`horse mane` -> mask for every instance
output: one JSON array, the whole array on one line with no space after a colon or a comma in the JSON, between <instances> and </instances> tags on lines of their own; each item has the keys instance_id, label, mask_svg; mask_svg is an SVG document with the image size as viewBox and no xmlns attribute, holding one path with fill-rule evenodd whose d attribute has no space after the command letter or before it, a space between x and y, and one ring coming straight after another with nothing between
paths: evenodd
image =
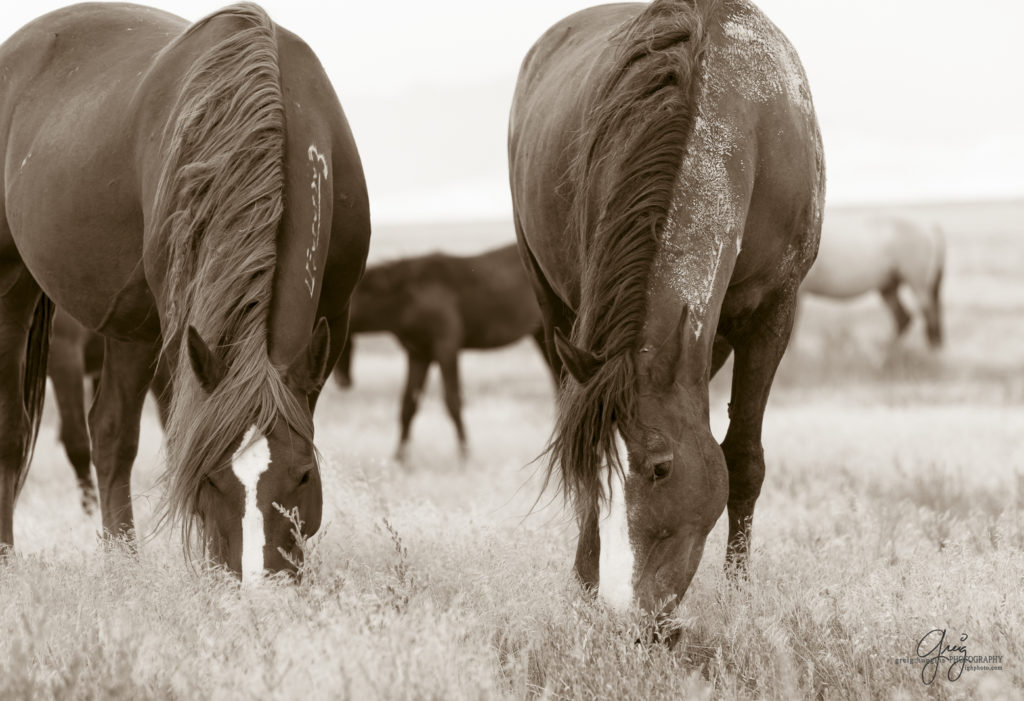
<instances>
[{"instance_id":1,"label":"horse mane","mask_svg":"<svg viewBox=\"0 0 1024 701\"><path fill-rule=\"evenodd\" d=\"M579 506L602 498L601 467L606 458L614 469L622 469L613 436L617 428L625 438L638 433L636 352L640 348L646 315L649 280L692 130L699 79L698 70L707 41L703 24L709 9L700 9L693 0L655 0L611 39L618 44L613 62L588 111L563 186L570 200L568 232L582 253L578 315L570 336L573 344L603 359L595 375L583 384L568 378L560 394L556 425L548 448L551 458L547 478L550 482L556 462L560 467L560 480L565 497Z\"/></svg>"},{"instance_id":2,"label":"horse mane","mask_svg":"<svg viewBox=\"0 0 1024 701\"><path fill-rule=\"evenodd\" d=\"M181 38L195 34L216 19L230 18L234 28L192 61L170 114L175 115L155 199L154 218L167 248L168 268L165 297L164 352L172 363L174 391L167 424L166 493L160 521L176 522L182 526L186 554L191 554L194 534L201 534L203 525L199 513L199 491L212 470L237 446L238 439L252 425L265 435L279 418L312 441L311 417L289 391L268 356L268 320L277 256L277 235L284 208L285 117L281 91L275 27L263 9L253 4L239 4L219 10L190 27ZM218 351L228 370L211 395L201 388L190 367L185 347L188 325L194 326L204 340Z\"/></svg>"}]
</instances>

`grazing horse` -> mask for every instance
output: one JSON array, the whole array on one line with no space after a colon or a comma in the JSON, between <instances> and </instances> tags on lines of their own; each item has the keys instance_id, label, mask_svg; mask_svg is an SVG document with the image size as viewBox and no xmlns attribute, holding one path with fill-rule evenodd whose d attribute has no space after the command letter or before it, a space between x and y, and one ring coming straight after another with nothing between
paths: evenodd
<instances>
[{"instance_id":1,"label":"grazing horse","mask_svg":"<svg viewBox=\"0 0 1024 701\"><path fill-rule=\"evenodd\" d=\"M740 572L746 558L752 514L763 481L762 419L773 377L790 337L798 288L817 251L824 190L823 152L810 94L798 56L780 31L746 0L658 0L650 4L607 4L578 12L550 28L527 54L520 72L510 119L510 177L517 234L542 309L550 357L565 371L550 451L549 479L557 479L576 510L580 531L574 569L584 585L618 608L637 603L645 610L662 613L680 602L701 559L706 537L726 505L729 525L727 560ZM709 428L709 380L735 350L728 432L720 447Z\"/></svg>"},{"instance_id":2,"label":"grazing horse","mask_svg":"<svg viewBox=\"0 0 1024 701\"><path fill-rule=\"evenodd\" d=\"M897 338L901 337L911 323L911 317L899 298L899 288L905 284L912 291L925 322L926 336L931 347L939 348L943 341L940 291L945 264L945 238L937 226L929 228L904 219L889 217L870 219L825 221L818 257L801 286L801 292L838 299L847 299L878 290L893 315Z\"/></svg>"},{"instance_id":3,"label":"grazing horse","mask_svg":"<svg viewBox=\"0 0 1024 701\"><path fill-rule=\"evenodd\" d=\"M402 462L406 456L411 426L431 363L437 362L441 370L446 405L456 429L461 456L466 455L466 434L461 415L461 391L458 370L458 352L463 349L491 349L508 345L531 334L544 352L544 342L541 315L516 248L514 244L473 256L463 257L437 253L393 261L368 268L352 297L350 334L386 331L392 333L405 349L408 357L408 368L400 415L400 440L395 457ZM343 388L351 385L350 369L352 337L334 370L335 379Z\"/></svg>"},{"instance_id":4,"label":"grazing horse","mask_svg":"<svg viewBox=\"0 0 1024 701\"><path fill-rule=\"evenodd\" d=\"M76 474L83 511L90 516L95 510L98 500L91 473L91 453L87 423L84 384L86 376L93 382L90 400L95 398L103 360L103 336L85 328L63 310L57 309L54 317L47 369L47 373L52 382L60 420L59 439ZM169 373L166 363L161 361L158 365L149 389L156 399L162 426L166 426L170 400Z\"/></svg>"},{"instance_id":5,"label":"grazing horse","mask_svg":"<svg viewBox=\"0 0 1024 701\"><path fill-rule=\"evenodd\" d=\"M104 528L108 534L130 536L134 530L130 485L143 401L161 353L166 356L174 391L167 424L165 490L161 521L180 524L187 555L197 543L209 557L250 581L269 571L293 570L297 551L292 523L280 511L297 512L307 536L319 528L322 506L321 479L314 446L312 412L324 379L345 342L349 298L364 266L369 240L368 204L361 164L341 106L317 58L302 40L277 25L255 4L233 5L194 23L144 6L96 3L71 6L36 19L0 46L0 134L5 148L0 233L0 544L11 546L14 503L26 477L43 401L48 343L54 304L104 338L103 367L89 422Z\"/></svg>"}]
</instances>

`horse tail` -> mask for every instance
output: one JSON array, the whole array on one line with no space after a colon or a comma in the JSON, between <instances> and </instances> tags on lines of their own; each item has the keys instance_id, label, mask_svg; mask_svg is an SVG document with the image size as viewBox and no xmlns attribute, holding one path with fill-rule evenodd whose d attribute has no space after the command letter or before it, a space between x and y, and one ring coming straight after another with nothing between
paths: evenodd
<instances>
[{"instance_id":1,"label":"horse tail","mask_svg":"<svg viewBox=\"0 0 1024 701\"><path fill-rule=\"evenodd\" d=\"M19 494L27 476L39 430L45 397L47 362L55 307L53 302L43 293L36 305L30 327L27 342L23 383L24 406L29 419L29 435L24 445L15 494Z\"/></svg>"}]
</instances>

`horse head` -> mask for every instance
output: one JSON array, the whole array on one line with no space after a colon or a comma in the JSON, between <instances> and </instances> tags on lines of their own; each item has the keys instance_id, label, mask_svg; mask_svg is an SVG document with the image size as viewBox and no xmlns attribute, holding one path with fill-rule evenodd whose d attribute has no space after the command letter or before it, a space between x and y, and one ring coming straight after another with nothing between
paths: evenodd
<instances>
[{"instance_id":1,"label":"horse head","mask_svg":"<svg viewBox=\"0 0 1024 701\"><path fill-rule=\"evenodd\" d=\"M260 429L260 418L253 417L245 430L232 438L227 448L206 467L206 476L197 486L196 515L201 525L211 559L240 575L244 583L260 579L265 572L293 572L301 562L302 554L296 538L312 536L319 528L322 514L322 486L317 457L311 434L312 399L322 386L328 369L329 334L327 321L321 318L306 349L280 371L283 389L288 395L281 404L286 407L296 407L305 414L298 423L279 415L265 431ZM203 392L211 396L230 376L223 355L216 349L211 349L194 328L188 327L187 352L192 370Z\"/></svg>"},{"instance_id":2,"label":"horse head","mask_svg":"<svg viewBox=\"0 0 1024 701\"><path fill-rule=\"evenodd\" d=\"M648 612L659 613L675 607L681 600L700 562L706 537L724 509L728 494L727 469L723 453L709 429L706 354L701 352L685 306L680 321L659 344L648 344L615 358L606 358L574 345L559 332L556 336L556 350L579 389L592 391L591 401L619 397L604 404L614 413L602 466L587 471L604 492L589 500L577 500L583 527L598 531L596 552L578 554L577 567L586 584L597 585L601 598L620 610L635 603ZM594 384L614 384L609 375L619 372L631 385L618 392L594 391ZM628 375L613 366L633 369ZM596 581L588 581L587 572L597 575Z\"/></svg>"}]
</instances>

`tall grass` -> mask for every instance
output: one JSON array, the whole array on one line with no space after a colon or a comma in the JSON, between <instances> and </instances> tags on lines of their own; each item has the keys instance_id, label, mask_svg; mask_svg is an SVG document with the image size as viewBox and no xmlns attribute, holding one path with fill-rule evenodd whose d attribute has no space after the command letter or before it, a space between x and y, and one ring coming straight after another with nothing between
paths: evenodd
<instances>
[{"instance_id":1,"label":"tall grass","mask_svg":"<svg viewBox=\"0 0 1024 701\"><path fill-rule=\"evenodd\" d=\"M325 461L325 526L307 544L301 581L243 590L222 572L186 568L173 534L155 534L136 554L96 542L97 523L80 515L72 471L56 445L53 407L48 408L33 470L15 518L19 551L0 571L0 698L129 698L574 699L578 698L813 699L1020 698L1024 685L1024 417L1020 347L991 341L1015 336L1001 311L1014 296L1024 304L1024 285L986 264L993 234L978 239L952 230L948 349L934 357L913 337L890 349L882 306L805 308L800 336L775 389L764 428L768 473L755 518L750 576L734 582L724 575L725 526L714 529L692 586L675 616L676 644L649 643L648 621L638 614L616 615L578 590L570 572L575 542L573 521L550 494L534 506L539 482L535 463L552 424L551 384L532 344L462 358L471 458L462 465L434 377L414 427L410 466L392 463L404 359L390 340L369 339L358 347L352 393L328 387L318 409L317 436ZM951 682L945 665L931 686L921 682L921 665L904 664L923 635L944 628L951 642L966 634L969 655L1002 655L1002 671L967 671ZM156 416L147 408L134 484L140 528L150 529L161 455ZM726 425L727 382L716 378L712 425L720 436ZM1021 254L1024 240L1008 229L998 242ZM982 295L962 295L968 280L983 278Z\"/></svg>"}]
</instances>

